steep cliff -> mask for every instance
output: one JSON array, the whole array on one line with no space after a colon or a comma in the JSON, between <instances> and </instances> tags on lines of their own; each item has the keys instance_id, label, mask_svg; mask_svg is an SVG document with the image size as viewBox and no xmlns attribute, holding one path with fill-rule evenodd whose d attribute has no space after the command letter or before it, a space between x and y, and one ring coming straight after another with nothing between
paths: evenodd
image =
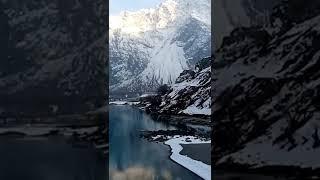
<instances>
[{"instance_id":1,"label":"steep cliff","mask_svg":"<svg viewBox=\"0 0 320 180\"><path fill-rule=\"evenodd\" d=\"M158 95L142 98L143 103L147 111L149 111L171 115L187 115L210 116L211 114L211 62L212 58L208 57L201 60L197 63L194 70L184 70L176 80L175 83L170 86L165 85L160 87L158 90Z\"/></svg>"}]
</instances>

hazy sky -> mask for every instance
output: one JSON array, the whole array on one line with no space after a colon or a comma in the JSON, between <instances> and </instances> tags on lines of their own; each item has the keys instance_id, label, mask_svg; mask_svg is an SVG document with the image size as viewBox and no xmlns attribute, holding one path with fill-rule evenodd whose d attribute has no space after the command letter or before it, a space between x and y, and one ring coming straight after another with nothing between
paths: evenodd
<instances>
[{"instance_id":1,"label":"hazy sky","mask_svg":"<svg viewBox=\"0 0 320 180\"><path fill-rule=\"evenodd\" d=\"M149 8L154 7L162 1L163 0L109 0L109 11L110 15L116 15L120 13L122 11L127 10L132 11L141 9L145 8Z\"/></svg>"}]
</instances>

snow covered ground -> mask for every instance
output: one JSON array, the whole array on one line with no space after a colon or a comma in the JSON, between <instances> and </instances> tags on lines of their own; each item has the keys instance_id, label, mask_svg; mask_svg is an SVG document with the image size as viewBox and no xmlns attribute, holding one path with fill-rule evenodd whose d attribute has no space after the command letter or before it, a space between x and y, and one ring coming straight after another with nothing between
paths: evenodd
<instances>
[{"instance_id":1,"label":"snow covered ground","mask_svg":"<svg viewBox=\"0 0 320 180\"><path fill-rule=\"evenodd\" d=\"M283 144L277 145L273 144L272 139L270 140L271 135L262 136L246 144L244 148L241 150L223 157L216 164L221 164L231 160L235 163L240 164L249 164L253 166L250 168L258 168L266 166L297 166L303 168L310 168L315 169L320 168L320 163L319 165L320 157L320 148L313 148L313 142L310 140L303 143L303 138L308 137L307 134L312 134L312 130L307 127L302 127L295 136L299 140L297 140L297 146L290 150L283 148ZM276 132L276 128L281 129L280 123L274 125L274 128L272 132ZM299 135L303 134L304 132L304 136L299 139ZM286 123L283 120L282 124Z\"/></svg>"},{"instance_id":2,"label":"snow covered ground","mask_svg":"<svg viewBox=\"0 0 320 180\"><path fill-rule=\"evenodd\" d=\"M108 103L111 105L135 105L141 103L139 102L135 102L121 101L113 101Z\"/></svg>"},{"instance_id":3,"label":"snow covered ground","mask_svg":"<svg viewBox=\"0 0 320 180\"><path fill-rule=\"evenodd\" d=\"M142 94L142 95L138 97L143 98L156 95L158 94Z\"/></svg>"},{"instance_id":4,"label":"snow covered ground","mask_svg":"<svg viewBox=\"0 0 320 180\"><path fill-rule=\"evenodd\" d=\"M0 128L0 135L2 135L8 133L21 133L26 135L27 136L42 136L55 131L59 131L61 135L70 136L75 132L82 134L85 133L92 133L96 131L97 131L98 128L96 127L76 128L78 129L66 128L53 127L49 127L46 125L20 125L22 126L12 127L8 127Z\"/></svg>"},{"instance_id":5,"label":"snow covered ground","mask_svg":"<svg viewBox=\"0 0 320 180\"><path fill-rule=\"evenodd\" d=\"M20 133L25 134L31 136L37 136L44 135L53 131L57 130L56 128L50 127L32 127L28 125L23 125L25 126L14 127L10 127L0 128L0 134L4 134L12 132L15 133Z\"/></svg>"},{"instance_id":6,"label":"snow covered ground","mask_svg":"<svg viewBox=\"0 0 320 180\"><path fill-rule=\"evenodd\" d=\"M111 101L113 102L109 102L109 104L114 105L124 105L128 103L125 101Z\"/></svg>"},{"instance_id":7,"label":"snow covered ground","mask_svg":"<svg viewBox=\"0 0 320 180\"><path fill-rule=\"evenodd\" d=\"M211 140L207 141L204 141L200 139L196 139L195 137L191 136L175 136L164 143L170 146L172 150L171 151L172 153L170 157L172 160L178 163L196 174L202 178L206 180L210 180L211 178L211 166L204 163L200 161L195 160L188 157L180 154L183 148L180 144L196 144L207 143L211 143Z\"/></svg>"},{"instance_id":8,"label":"snow covered ground","mask_svg":"<svg viewBox=\"0 0 320 180\"><path fill-rule=\"evenodd\" d=\"M159 113L164 113L184 115L200 115L211 116L211 98L210 94L211 90L211 67L208 67L198 72L191 71L182 73L179 77L179 81L171 86L171 90L167 94L162 97L162 102L159 107L160 107ZM195 73L193 76L191 72ZM208 58L207 61L211 61Z\"/></svg>"},{"instance_id":9,"label":"snow covered ground","mask_svg":"<svg viewBox=\"0 0 320 180\"><path fill-rule=\"evenodd\" d=\"M193 103L192 105L188 107L185 110L181 111L185 114L192 115L202 114L200 115L211 115L211 108L207 107L205 107L201 109L202 108L195 106Z\"/></svg>"}]
</instances>

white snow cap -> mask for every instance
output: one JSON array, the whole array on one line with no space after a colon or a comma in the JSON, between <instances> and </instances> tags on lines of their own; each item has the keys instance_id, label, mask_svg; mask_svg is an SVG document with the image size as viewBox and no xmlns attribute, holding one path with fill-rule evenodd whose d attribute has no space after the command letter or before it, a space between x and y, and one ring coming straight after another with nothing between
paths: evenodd
<instances>
[{"instance_id":1,"label":"white snow cap","mask_svg":"<svg viewBox=\"0 0 320 180\"><path fill-rule=\"evenodd\" d=\"M146 9L142 9L136 12L126 11L121 12L118 16L109 16L110 30L113 31L120 28L122 32L132 34L138 34L142 32L164 28L165 28L177 22L181 22L181 19L191 16L196 19L206 24L210 25L211 21L211 0L166 0L154 8Z\"/></svg>"}]
</instances>

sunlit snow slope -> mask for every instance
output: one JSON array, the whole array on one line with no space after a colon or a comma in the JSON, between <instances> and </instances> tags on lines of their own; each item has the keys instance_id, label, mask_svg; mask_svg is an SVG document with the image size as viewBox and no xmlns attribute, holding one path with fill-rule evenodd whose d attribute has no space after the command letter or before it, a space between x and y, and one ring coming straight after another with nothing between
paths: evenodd
<instances>
[{"instance_id":1,"label":"sunlit snow slope","mask_svg":"<svg viewBox=\"0 0 320 180\"><path fill-rule=\"evenodd\" d=\"M210 0L166 0L153 9L145 9L135 12L124 11L118 16L110 16L110 23L109 35L110 65L111 70L110 79L110 90L111 94L143 93L143 92L152 91L160 85L165 83L172 84L182 71L193 67L198 60L211 54L211 33L210 24L211 20L210 5Z\"/></svg>"}]
</instances>

